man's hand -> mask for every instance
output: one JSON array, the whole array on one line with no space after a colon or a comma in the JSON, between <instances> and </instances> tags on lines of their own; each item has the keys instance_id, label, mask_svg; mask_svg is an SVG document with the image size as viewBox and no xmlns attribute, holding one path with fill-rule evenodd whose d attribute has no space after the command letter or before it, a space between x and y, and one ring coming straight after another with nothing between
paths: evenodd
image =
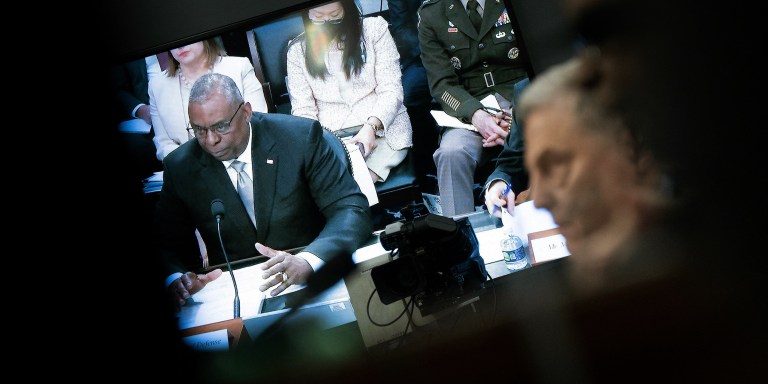
<instances>
[{"instance_id":1,"label":"man's hand","mask_svg":"<svg viewBox=\"0 0 768 384\"><path fill-rule=\"evenodd\" d=\"M272 287L277 287L270 292L270 296L276 296L293 284L305 284L313 270L309 263L301 257L282 251L277 251L257 242L255 246L258 252L270 258L269 260L261 264L261 269L265 271L262 277L266 282L258 288L263 292Z\"/></svg>"},{"instance_id":2,"label":"man's hand","mask_svg":"<svg viewBox=\"0 0 768 384\"><path fill-rule=\"evenodd\" d=\"M187 272L177 279L172 282L168 287L169 292L172 298L177 313L185 303L188 298L204 288L206 284L218 278L222 273L221 269L217 269L205 274L196 274L192 272Z\"/></svg>"},{"instance_id":3,"label":"man's hand","mask_svg":"<svg viewBox=\"0 0 768 384\"><path fill-rule=\"evenodd\" d=\"M473 125L483 137L483 147L492 147L498 145L503 145L509 130L510 123L502 118L501 112L495 115L490 114L483 109L479 109L474 112L471 120Z\"/></svg>"},{"instance_id":4,"label":"man's hand","mask_svg":"<svg viewBox=\"0 0 768 384\"><path fill-rule=\"evenodd\" d=\"M499 180L492 183L485 194L485 203L489 213L493 216L501 217L501 208L506 206L509 213L512 214L515 203L515 193L510 190L506 195L502 195L507 186L506 182Z\"/></svg>"},{"instance_id":5,"label":"man's hand","mask_svg":"<svg viewBox=\"0 0 768 384\"><path fill-rule=\"evenodd\" d=\"M142 105L137 109L136 113L135 113L138 118L140 118L150 125L152 124L151 119L150 110L150 106L148 105Z\"/></svg>"}]
</instances>

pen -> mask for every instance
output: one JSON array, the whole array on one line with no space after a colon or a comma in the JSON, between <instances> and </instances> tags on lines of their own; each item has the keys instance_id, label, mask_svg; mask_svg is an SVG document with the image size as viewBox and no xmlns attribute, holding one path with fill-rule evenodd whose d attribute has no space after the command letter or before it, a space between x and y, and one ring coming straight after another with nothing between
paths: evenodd
<instances>
[{"instance_id":1,"label":"pen","mask_svg":"<svg viewBox=\"0 0 768 384\"><path fill-rule=\"evenodd\" d=\"M501 113L504 118L509 121L511 121L513 116L512 115L512 114L506 111L492 107L488 107L484 106L483 109L484 110L488 113L494 116L497 114L495 113Z\"/></svg>"},{"instance_id":2,"label":"pen","mask_svg":"<svg viewBox=\"0 0 768 384\"><path fill-rule=\"evenodd\" d=\"M511 184L508 184L506 188L504 190L501 195L502 197L507 195L511 190L512 187ZM491 215L495 214L499 209L499 206L494 205L494 209Z\"/></svg>"}]
</instances>

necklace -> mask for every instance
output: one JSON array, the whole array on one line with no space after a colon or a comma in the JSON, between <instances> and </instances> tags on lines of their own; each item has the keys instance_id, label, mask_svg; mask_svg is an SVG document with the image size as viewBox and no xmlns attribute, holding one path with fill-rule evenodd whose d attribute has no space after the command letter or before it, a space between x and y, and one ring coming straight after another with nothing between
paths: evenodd
<instances>
[{"instance_id":1,"label":"necklace","mask_svg":"<svg viewBox=\"0 0 768 384\"><path fill-rule=\"evenodd\" d=\"M179 67L179 76L183 83L187 88L191 88L191 85L189 81L185 76L181 67L180 65ZM212 73L213 66L212 65L208 67L208 69L207 73Z\"/></svg>"}]
</instances>

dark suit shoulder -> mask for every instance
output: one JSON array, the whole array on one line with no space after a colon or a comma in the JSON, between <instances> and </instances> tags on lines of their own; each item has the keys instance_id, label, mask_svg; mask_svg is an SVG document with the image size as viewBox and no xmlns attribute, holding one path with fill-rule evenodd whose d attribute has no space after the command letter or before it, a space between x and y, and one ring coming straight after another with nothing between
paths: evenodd
<instances>
[{"instance_id":1,"label":"dark suit shoulder","mask_svg":"<svg viewBox=\"0 0 768 384\"><path fill-rule=\"evenodd\" d=\"M166 169L183 169L188 168L189 160L193 158L195 159L199 159L202 153L202 149L196 140L189 140L171 152L164 158L163 162Z\"/></svg>"},{"instance_id":2,"label":"dark suit shoulder","mask_svg":"<svg viewBox=\"0 0 768 384\"><path fill-rule=\"evenodd\" d=\"M419 7L417 12L418 12L420 18L424 19L445 18L445 6L436 6L439 4L445 4L445 0L425 0Z\"/></svg>"},{"instance_id":3,"label":"dark suit shoulder","mask_svg":"<svg viewBox=\"0 0 768 384\"><path fill-rule=\"evenodd\" d=\"M434 5L441 2L443 0L424 0L420 6L419 9L425 8L429 6Z\"/></svg>"},{"instance_id":4,"label":"dark suit shoulder","mask_svg":"<svg viewBox=\"0 0 768 384\"><path fill-rule=\"evenodd\" d=\"M315 142L322 134L322 127L316 120L285 114L254 112L252 118L252 125L254 130L260 134L265 134L270 136L275 142L280 143L287 141L297 143L309 140Z\"/></svg>"},{"instance_id":5,"label":"dark suit shoulder","mask_svg":"<svg viewBox=\"0 0 768 384\"><path fill-rule=\"evenodd\" d=\"M252 122L264 126L268 129L279 129L283 128L304 129L308 129L316 121L311 119L287 114L277 113L271 113L253 112Z\"/></svg>"}]
</instances>

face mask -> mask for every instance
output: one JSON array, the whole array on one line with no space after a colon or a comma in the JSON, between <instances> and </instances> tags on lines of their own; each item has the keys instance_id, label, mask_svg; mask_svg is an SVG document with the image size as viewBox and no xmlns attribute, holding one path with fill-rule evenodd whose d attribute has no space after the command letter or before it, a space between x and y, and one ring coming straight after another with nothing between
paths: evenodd
<instances>
[{"instance_id":1,"label":"face mask","mask_svg":"<svg viewBox=\"0 0 768 384\"><path fill-rule=\"evenodd\" d=\"M341 24L337 24L335 25L327 22L320 26L316 26L318 33L325 35L331 40L339 35L341 28Z\"/></svg>"}]
</instances>

